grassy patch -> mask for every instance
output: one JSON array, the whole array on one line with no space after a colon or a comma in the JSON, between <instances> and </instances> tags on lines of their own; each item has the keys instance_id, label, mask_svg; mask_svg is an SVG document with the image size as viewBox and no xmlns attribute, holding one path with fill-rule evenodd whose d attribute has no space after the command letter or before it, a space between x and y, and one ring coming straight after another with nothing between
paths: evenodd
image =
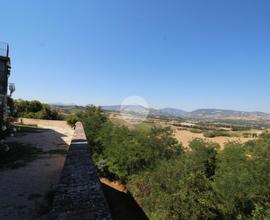
<instances>
[{"instance_id":1,"label":"grassy patch","mask_svg":"<svg viewBox=\"0 0 270 220\"><path fill-rule=\"evenodd\" d=\"M122 119L118 118L110 118L111 122L116 125L119 126L127 126L128 125L126 121Z\"/></svg>"},{"instance_id":2,"label":"grassy patch","mask_svg":"<svg viewBox=\"0 0 270 220\"><path fill-rule=\"evenodd\" d=\"M153 123L143 122L143 123L136 125L134 125L134 130L144 133L146 133L150 132L150 130L156 125Z\"/></svg>"},{"instance_id":3,"label":"grassy patch","mask_svg":"<svg viewBox=\"0 0 270 220\"><path fill-rule=\"evenodd\" d=\"M190 131L190 132L195 133L202 133L202 130L200 129L195 128L191 128Z\"/></svg>"},{"instance_id":4,"label":"grassy patch","mask_svg":"<svg viewBox=\"0 0 270 220\"><path fill-rule=\"evenodd\" d=\"M44 152L42 150L37 148L30 145L22 144L14 142L15 143L1 144L0 147L0 168L16 168L20 167L33 160L40 154Z\"/></svg>"}]
</instances>

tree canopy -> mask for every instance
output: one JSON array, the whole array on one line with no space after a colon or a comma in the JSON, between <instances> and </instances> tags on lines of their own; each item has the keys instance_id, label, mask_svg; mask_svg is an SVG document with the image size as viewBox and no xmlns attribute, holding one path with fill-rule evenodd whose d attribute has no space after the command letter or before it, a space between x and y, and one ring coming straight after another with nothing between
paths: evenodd
<instances>
[{"instance_id":1,"label":"tree canopy","mask_svg":"<svg viewBox=\"0 0 270 220\"><path fill-rule=\"evenodd\" d=\"M217 144L198 139L193 140L189 145L189 150L183 150L182 145L176 141L170 128L154 127L147 131L139 131L130 129L124 126L116 125L111 122L100 108L89 106L86 111L72 116L74 121L79 120L83 122L88 139L91 146L92 156L100 175L108 178L117 179L127 184L128 188L145 211L150 219L270 219L270 134L264 134L254 141L250 141L244 144L236 142L228 142L222 151Z\"/></svg>"},{"instance_id":2,"label":"tree canopy","mask_svg":"<svg viewBox=\"0 0 270 220\"><path fill-rule=\"evenodd\" d=\"M51 109L49 105L45 104L42 103L36 100L30 101L24 100L18 99L20 100L14 100L13 108L14 108L13 112L13 116L18 117L34 118L39 119L45 119L54 120L63 119L63 117L55 110Z\"/></svg>"}]
</instances>

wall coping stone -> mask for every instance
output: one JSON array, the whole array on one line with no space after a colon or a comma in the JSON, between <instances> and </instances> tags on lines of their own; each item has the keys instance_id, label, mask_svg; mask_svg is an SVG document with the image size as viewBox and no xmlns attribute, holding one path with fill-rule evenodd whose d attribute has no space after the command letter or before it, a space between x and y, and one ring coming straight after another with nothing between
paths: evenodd
<instances>
[{"instance_id":1,"label":"wall coping stone","mask_svg":"<svg viewBox=\"0 0 270 220\"><path fill-rule=\"evenodd\" d=\"M74 220L78 219L87 220L113 220L105 197L94 165L90 153L90 147L87 140L82 123L81 122L77 122L72 140L61 175L59 183L56 189L55 195L53 203L53 208L49 216L49 219L65 220Z\"/></svg>"}]
</instances>

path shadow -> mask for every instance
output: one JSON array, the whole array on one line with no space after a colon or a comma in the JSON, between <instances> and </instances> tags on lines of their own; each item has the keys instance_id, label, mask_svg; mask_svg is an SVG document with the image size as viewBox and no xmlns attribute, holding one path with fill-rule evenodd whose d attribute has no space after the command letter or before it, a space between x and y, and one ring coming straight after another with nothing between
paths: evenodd
<instances>
[{"instance_id":1,"label":"path shadow","mask_svg":"<svg viewBox=\"0 0 270 220\"><path fill-rule=\"evenodd\" d=\"M69 143L67 143L63 140L67 137L67 135L59 132L51 128L32 127L25 125L18 125L14 126L18 129L18 131L14 133L14 136L5 138L4 142L8 144L13 142L14 143L28 144L32 146L40 149L45 153L57 153L57 150L68 149Z\"/></svg>"},{"instance_id":2,"label":"path shadow","mask_svg":"<svg viewBox=\"0 0 270 220\"><path fill-rule=\"evenodd\" d=\"M148 218L142 209L131 195L132 194L122 192L115 189L103 183L101 183L104 193L109 205L114 220L148 220Z\"/></svg>"},{"instance_id":3,"label":"path shadow","mask_svg":"<svg viewBox=\"0 0 270 220\"><path fill-rule=\"evenodd\" d=\"M0 170L0 219L10 219L15 220L40 218L40 214L49 211L50 206L48 205L46 200L48 194L58 184L65 159L65 155L68 149L68 145L64 140L69 139L69 132L65 133L48 128L33 127L24 125L13 137L7 137L4 143L8 145L9 150L2 156L7 160L5 166L7 169Z\"/></svg>"}]
</instances>

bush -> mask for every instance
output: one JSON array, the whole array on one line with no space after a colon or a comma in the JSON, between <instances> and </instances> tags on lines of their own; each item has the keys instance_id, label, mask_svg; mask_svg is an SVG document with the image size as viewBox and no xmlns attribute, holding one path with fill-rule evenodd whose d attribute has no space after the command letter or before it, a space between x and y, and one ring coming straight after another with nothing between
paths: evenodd
<instances>
[{"instance_id":1,"label":"bush","mask_svg":"<svg viewBox=\"0 0 270 220\"><path fill-rule=\"evenodd\" d=\"M183 151L181 147L173 137L171 128L158 128L154 127L149 130L131 130L124 126L118 126L112 123L101 109L91 106L87 110L76 115L83 123L91 148L94 161L100 175L110 178L119 179L126 183L133 194L151 219L268 219L270 215L270 196L269 192L270 184L270 134L263 134L256 140L243 144L236 142L230 142L226 144L223 151L219 150L219 145L198 139L193 140L188 151ZM210 136L226 136L231 133L227 131L211 131Z\"/></svg>"},{"instance_id":2,"label":"bush","mask_svg":"<svg viewBox=\"0 0 270 220\"><path fill-rule=\"evenodd\" d=\"M213 219L219 214L216 212L215 197L211 184L211 178L206 175L211 165L212 169L211 176L214 174L215 166L216 148L217 146L210 143L206 143L198 138L191 143L192 151L184 153L180 158L162 162L151 172L147 171L131 177L128 186L129 189L143 206L150 219Z\"/></svg>"},{"instance_id":3,"label":"bush","mask_svg":"<svg viewBox=\"0 0 270 220\"><path fill-rule=\"evenodd\" d=\"M76 114L73 114L66 116L65 119L70 126L75 127L76 122L80 121L79 120L79 118Z\"/></svg>"},{"instance_id":4,"label":"bush","mask_svg":"<svg viewBox=\"0 0 270 220\"><path fill-rule=\"evenodd\" d=\"M196 128L192 128L191 130L190 128L190 132L195 133L202 133L202 130Z\"/></svg>"},{"instance_id":5,"label":"bush","mask_svg":"<svg viewBox=\"0 0 270 220\"><path fill-rule=\"evenodd\" d=\"M161 128L151 127L151 128L138 131L137 129L130 130L124 126L119 126L112 123L101 109L90 105L85 111L69 117L70 124L77 120L81 120L84 126L85 131L92 150L93 158L96 164L100 174L110 177L114 176L126 182L129 176L147 169L153 169L160 160L168 160L176 157L181 154L182 150L176 139L172 137L172 130L168 128Z\"/></svg>"},{"instance_id":6,"label":"bush","mask_svg":"<svg viewBox=\"0 0 270 220\"><path fill-rule=\"evenodd\" d=\"M259 136L255 133L251 133L245 132L241 135L245 138L255 138Z\"/></svg>"},{"instance_id":7,"label":"bush","mask_svg":"<svg viewBox=\"0 0 270 220\"><path fill-rule=\"evenodd\" d=\"M232 135L230 132L221 130L213 130L211 131L207 131L203 132L204 137L212 138L222 136L229 137L233 136Z\"/></svg>"},{"instance_id":8,"label":"bush","mask_svg":"<svg viewBox=\"0 0 270 220\"><path fill-rule=\"evenodd\" d=\"M38 119L58 120L62 120L63 118L56 110L52 110L47 104L43 104L40 102L35 100L33 101L20 100L20 99L14 101L14 107L16 111L16 113L13 113L13 116L18 117L22 117Z\"/></svg>"},{"instance_id":9,"label":"bush","mask_svg":"<svg viewBox=\"0 0 270 220\"><path fill-rule=\"evenodd\" d=\"M182 151L180 146L175 139L171 137L171 131L167 128L152 128L149 135L147 135L129 130L125 127L115 127L110 124L104 127L99 133L100 137L99 140L102 147L103 148L102 152L103 154L101 158L107 160L108 168L109 172L114 174L120 178L121 180L126 181L130 175L132 175L148 169L152 169L162 160L169 160L176 157L180 155Z\"/></svg>"}]
</instances>

